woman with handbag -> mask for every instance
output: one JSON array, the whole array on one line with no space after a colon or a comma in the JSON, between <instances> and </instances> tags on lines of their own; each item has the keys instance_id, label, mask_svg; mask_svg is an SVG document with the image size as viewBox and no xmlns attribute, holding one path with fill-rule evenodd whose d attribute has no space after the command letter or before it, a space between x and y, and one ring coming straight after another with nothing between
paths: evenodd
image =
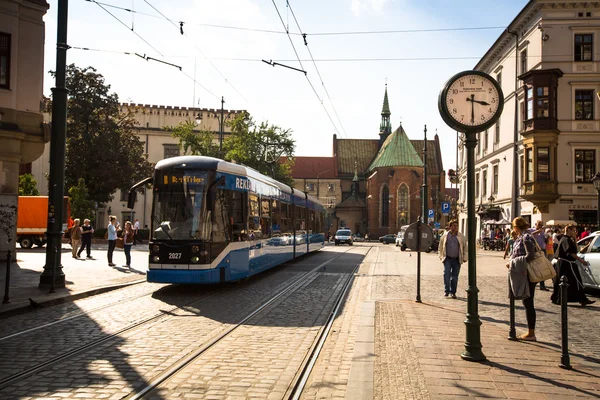
<instances>
[{"instance_id":1,"label":"woman with handbag","mask_svg":"<svg viewBox=\"0 0 600 400\"><path fill-rule=\"evenodd\" d=\"M556 282L559 283L562 276L566 276L568 281L567 298L567 302L578 302L583 306L589 305L595 303L595 301L589 300L584 293L580 272L576 260L585 265L589 263L577 255L577 246L576 242L577 232L575 225L567 225L563 236L559 243L555 256L558 260L558 268ZM560 304L560 286L555 283L553 293L550 300L555 304Z\"/></svg>"},{"instance_id":2,"label":"woman with handbag","mask_svg":"<svg viewBox=\"0 0 600 400\"><path fill-rule=\"evenodd\" d=\"M529 263L534 259L536 247L535 240L531 234L527 233L528 223L523 217L517 217L512 221L513 230L517 236L514 242L511 256L511 260L517 257L525 256L525 260ZM528 328L528 332L518 337L519 340L536 341L535 331L536 319L536 313L534 305L535 288L538 282L532 282L528 277L529 283L529 297L521 301L526 311L526 316ZM505 265L508 269L511 263L509 262Z\"/></svg>"}]
</instances>

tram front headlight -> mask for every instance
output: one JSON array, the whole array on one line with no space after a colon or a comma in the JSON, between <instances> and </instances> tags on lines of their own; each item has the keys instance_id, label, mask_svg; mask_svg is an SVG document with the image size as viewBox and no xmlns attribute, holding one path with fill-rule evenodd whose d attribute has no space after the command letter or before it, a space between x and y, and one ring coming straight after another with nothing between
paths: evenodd
<instances>
[{"instance_id":1,"label":"tram front headlight","mask_svg":"<svg viewBox=\"0 0 600 400\"><path fill-rule=\"evenodd\" d=\"M160 257L158 256L153 256L152 260L154 261L152 262L158 263L160 261Z\"/></svg>"},{"instance_id":2,"label":"tram front headlight","mask_svg":"<svg viewBox=\"0 0 600 400\"><path fill-rule=\"evenodd\" d=\"M201 259L197 256L193 256L191 259L192 263L198 263L200 260Z\"/></svg>"},{"instance_id":3,"label":"tram front headlight","mask_svg":"<svg viewBox=\"0 0 600 400\"><path fill-rule=\"evenodd\" d=\"M199 251L199 246L192 246L191 250L192 250L193 253L198 253Z\"/></svg>"},{"instance_id":4,"label":"tram front headlight","mask_svg":"<svg viewBox=\"0 0 600 400\"><path fill-rule=\"evenodd\" d=\"M201 257L202 256L206 256L208 255L208 251L206 250L204 250L200 252Z\"/></svg>"},{"instance_id":5,"label":"tram front headlight","mask_svg":"<svg viewBox=\"0 0 600 400\"><path fill-rule=\"evenodd\" d=\"M160 246L155 244L155 245L152 246L152 250L153 252L158 253L160 249Z\"/></svg>"}]
</instances>

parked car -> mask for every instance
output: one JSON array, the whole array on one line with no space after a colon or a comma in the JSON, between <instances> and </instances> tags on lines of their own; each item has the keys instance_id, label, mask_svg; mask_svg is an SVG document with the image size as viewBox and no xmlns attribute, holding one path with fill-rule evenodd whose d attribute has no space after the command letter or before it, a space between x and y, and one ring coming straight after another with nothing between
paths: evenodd
<instances>
[{"instance_id":1,"label":"parked car","mask_svg":"<svg viewBox=\"0 0 600 400\"><path fill-rule=\"evenodd\" d=\"M340 244L347 244L351 246L353 245L353 236L351 230L347 229L338 229L334 237L335 244L336 246Z\"/></svg>"},{"instance_id":2,"label":"parked car","mask_svg":"<svg viewBox=\"0 0 600 400\"><path fill-rule=\"evenodd\" d=\"M404 241L404 235L409 225L403 225L405 226L401 226L400 231L397 233L396 237L395 242L396 247L400 247L402 251L405 251L407 247L405 242Z\"/></svg>"},{"instance_id":3,"label":"parked car","mask_svg":"<svg viewBox=\"0 0 600 400\"><path fill-rule=\"evenodd\" d=\"M389 234L379 237L379 241L384 244L390 244L395 242L396 238L396 234Z\"/></svg>"},{"instance_id":4,"label":"parked car","mask_svg":"<svg viewBox=\"0 0 600 400\"><path fill-rule=\"evenodd\" d=\"M583 286L587 288L591 288L600 289L600 232L594 232L594 233L578 241L578 256L589 262L589 266L583 266L581 263L577 262L580 270Z\"/></svg>"},{"instance_id":5,"label":"parked car","mask_svg":"<svg viewBox=\"0 0 600 400\"><path fill-rule=\"evenodd\" d=\"M365 240L365 238L361 235L358 233L353 236L353 241L356 242L364 242Z\"/></svg>"}]
</instances>

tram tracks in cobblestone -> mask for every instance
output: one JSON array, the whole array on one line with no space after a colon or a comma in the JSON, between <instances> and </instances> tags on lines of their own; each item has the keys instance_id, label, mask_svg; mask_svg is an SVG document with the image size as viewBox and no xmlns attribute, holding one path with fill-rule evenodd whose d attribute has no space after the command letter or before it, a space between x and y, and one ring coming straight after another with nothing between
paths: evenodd
<instances>
[{"instance_id":1,"label":"tram tracks in cobblestone","mask_svg":"<svg viewBox=\"0 0 600 400\"><path fill-rule=\"evenodd\" d=\"M152 396L159 387L198 359L209 350L214 347L228 337L237 329L269 307L274 303L284 298L309 281L328 264L357 248L351 248L320 264L288 285L247 315L237 323L201 345L196 349L150 380L144 386L139 388L133 393L122 398L128 400L134 400L146 398ZM360 264L359 262L354 268L346 281L339 297L334 304L333 311L329 314L328 322L317 337L308 352L305 361L301 367L300 372L290 385L293 389L289 393L301 393L330 330L338 310L346 294L355 273Z\"/></svg>"},{"instance_id":2,"label":"tram tracks in cobblestone","mask_svg":"<svg viewBox=\"0 0 600 400\"><path fill-rule=\"evenodd\" d=\"M145 297L153 295L157 290L154 288L150 291L123 298L105 305L94 308L88 310L84 310L68 317L58 320L23 330L15 333L0 337L0 342L9 339L30 333L34 331L63 323L82 317L88 317L92 314L112 307L121 306L126 301L133 301Z\"/></svg>"},{"instance_id":3,"label":"tram tracks in cobblestone","mask_svg":"<svg viewBox=\"0 0 600 400\"><path fill-rule=\"evenodd\" d=\"M209 294L205 294L190 301L185 304L172 307L170 309L161 311L143 319L130 324L112 333L84 344L29 368L0 380L0 389L5 387L20 380L28 377L50 366L66 360L79 354L92 349L118 337L122 334L156 322L162 319L171 318L177 310L186 308L196 303L235 289L228 288L226 289L221 289ZM145 297L143 294L138 296L132 296L135 298ZM110 305L99 307L100 309L112 306ZM44 325L47 326L53 325L53 323Z\"/></svg>"}]
</instances>

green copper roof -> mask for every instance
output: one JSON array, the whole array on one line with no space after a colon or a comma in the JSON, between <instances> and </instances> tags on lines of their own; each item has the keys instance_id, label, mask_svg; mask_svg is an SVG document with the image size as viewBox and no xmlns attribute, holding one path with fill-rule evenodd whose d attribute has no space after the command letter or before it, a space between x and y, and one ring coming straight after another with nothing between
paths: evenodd
<instances>
[{"instance_id":1,"label":"green copper roof","mask_svg":"<svg viewBox=\"0 0 600 400\"><path fill-rule=\"evenodd\" d=\"M391 115L388 98L387 87L387 83L385 89L384 101L381 115Z\"/></svg>"},{"instance_id":2,"label":"green copper roof","mask_svg":"<svg viewBox=\"0 0 600 400\"><path fill-rule=\"evenodd\" d=\"M421 159L401 126L395 131L389 135L385 141L369 167L368 173L377 168L402 166L405 167L424 167Z\"/></svg>"}]
</instances>

